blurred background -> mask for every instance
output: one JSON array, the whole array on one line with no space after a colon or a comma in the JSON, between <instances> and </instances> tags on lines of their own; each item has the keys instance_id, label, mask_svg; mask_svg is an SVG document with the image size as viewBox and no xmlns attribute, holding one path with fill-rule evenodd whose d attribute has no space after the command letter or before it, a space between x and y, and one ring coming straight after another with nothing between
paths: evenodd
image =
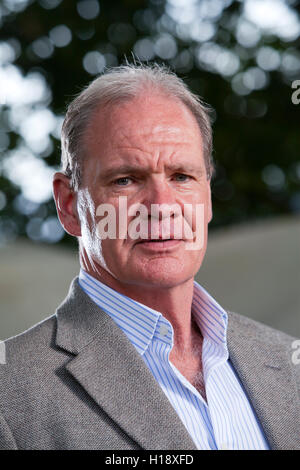
<instances>
[{"instance_id":1,"label":"blurred background","mask_svg":"<svg viewBox=\"0 0 300 470\"><path fill-rule=\"evenodd\" d=\"M70 281L78 273L77 246L73 238L65 234L58 221L52 197L52 175L60 166L60 131L66 106L73 96L107 68L138 58L142 62L162 62L168 65L198 94L213 107L214 155L217 170L212 185L214 216L210 225L208 252L197 279L223 306L300 337L300 91L297 95L300 77L300 0L120 0L116 2L105 0L0 0L0 314L0 340L19 333L53 313L66 294Z\"/></svg>"}]
</instances>

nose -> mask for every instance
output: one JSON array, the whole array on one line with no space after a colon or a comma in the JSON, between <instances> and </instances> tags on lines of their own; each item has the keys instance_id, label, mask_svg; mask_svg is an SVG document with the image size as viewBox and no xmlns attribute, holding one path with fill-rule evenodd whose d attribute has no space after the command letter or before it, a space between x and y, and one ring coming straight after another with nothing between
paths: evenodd
<instances>
[{"instance_id":1,"label":"nose","mask_svg":"<svg viewBox=\"0 0 300 470\"><path fill-rule=\"evenodd\" d=\"M148 221L147 228L147 234L146 238L150 236L152 240L160 238L164 239L177 238L182 239L182 214L182 206L177 199L176 190L166 177L160 174L158 175L152 175L144 186L142 196L139 202L148 210L140 212L143 219Z\"/></svg>"},{"instance_id":2,"label":"nose","mask_svg":"<svg viewBox=\"0 0 300 470\"><path fill-rule=\"evenodd\" d=\"M144 200L143 204L147 207L149 214L152 214L152 217L157 218L160 220L164 219L166 217L177 217L179 210L175 208L178 204L176 202L176 195L174 189L164 178L154 177L149 181L145 190Z\"/></svg>"},{"instance_id":3,"label":"nose","mask_svg":"<svg viewBox=\"0 0 300 470\"><path fill-rule=\"evenodd\" d=\"M156 177L158 178L153 177L148 182L145 189L144 200L144 204L150 212L152 204L153 205L161 206L165 205L169 205L170 206L176 203L176 196L174 190L168 182L164 178Z\"/></svg>"}]
</instances>

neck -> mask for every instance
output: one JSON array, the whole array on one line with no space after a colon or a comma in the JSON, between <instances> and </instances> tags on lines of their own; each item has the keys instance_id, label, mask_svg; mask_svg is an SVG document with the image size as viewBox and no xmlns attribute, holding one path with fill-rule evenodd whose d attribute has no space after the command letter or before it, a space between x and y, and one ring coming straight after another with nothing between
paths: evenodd
<instances>
[{"instance_id":1,"label":"neck","mask_svg":"<svg viewBox=\"0 0 300 470\"><path fill-rule=\"evenodd\" d=\"M90 275L104 284L122 294L140 303L160 312L172 325L174 332L174 344L173 351L180 355L186 354L191 352L193 347L194 341L193 342L194 335L198 330L191 317L191 308L193 296L193 278L186 281L181 284L165 288L161 288L157 286L142 286L131 284L122 283L104 269L97 263L93 262L81 253L80 258L81 267Z\"/></svg>"}]
</instances>

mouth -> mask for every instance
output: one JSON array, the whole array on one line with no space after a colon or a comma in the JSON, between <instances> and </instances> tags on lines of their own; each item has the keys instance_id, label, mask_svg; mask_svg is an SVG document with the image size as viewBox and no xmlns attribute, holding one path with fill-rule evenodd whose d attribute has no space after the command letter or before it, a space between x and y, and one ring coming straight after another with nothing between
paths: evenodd
<instances>
[{"instance_id":1,"label":"mouth","mask_svg":"<svg viewBox=\"0 0 300 470\"><path fill-rule=\"evenodd\" d=\"M182 239L176 239L172 238L174 239L146 239L140 240L135 244L139 247L147 249L153 251L159 251L170 250L170 249L178 247L183 241Z\"/></svg>"}]
</instances>

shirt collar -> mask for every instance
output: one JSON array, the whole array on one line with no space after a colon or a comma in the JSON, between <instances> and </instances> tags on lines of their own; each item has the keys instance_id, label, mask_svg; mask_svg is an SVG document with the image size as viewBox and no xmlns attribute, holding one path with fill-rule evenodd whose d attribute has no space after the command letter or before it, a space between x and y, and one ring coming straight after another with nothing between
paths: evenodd
<instances>
[{"instance_id":1,"label":"shirt collar","mask_svg":"<svg viewBox=\"0 0 300 470\"><path fill-rule=\"evenodd\" d=\"M141 355L145 353L153 339L167 343L173 346L173 328L169 321L163 317L161 313L130 298L122 294L107 286L81 269L79 276L79 283L82 288L99 307L111 317L125 334ZM194 281L194 291L192 305L192 314L198 325L205 340L213 343L225 353L227 352L226 338L228 317L226 312L201 285Z\"/></svg>"},{"instance_id":2,"label":"shirt collar","mask_svg":"<svg viewBox=\"0 0 300 470\"><path fill-rule=\"evenodd\" d=\"M228 316L226 312L218 303L201 285L194 281L194 291L192 305L192 313L200 329L202 334L205 339L213 342L217 345L224 345L226 348L227 335Z\"/></svg>"},{"instance_id":3,"label":"shirt collar","mask_svg":"<svg viewBox=\"0 0 300 470\"><path fill-rule=\"evenodd\" d=\"M81 269L79 276L79 284L82 288L96 304L112 318L136 348L140 354L144 354L153 338L157 325L162 314L114 290L93 277Z\"/></svg>"}]
</instances>

